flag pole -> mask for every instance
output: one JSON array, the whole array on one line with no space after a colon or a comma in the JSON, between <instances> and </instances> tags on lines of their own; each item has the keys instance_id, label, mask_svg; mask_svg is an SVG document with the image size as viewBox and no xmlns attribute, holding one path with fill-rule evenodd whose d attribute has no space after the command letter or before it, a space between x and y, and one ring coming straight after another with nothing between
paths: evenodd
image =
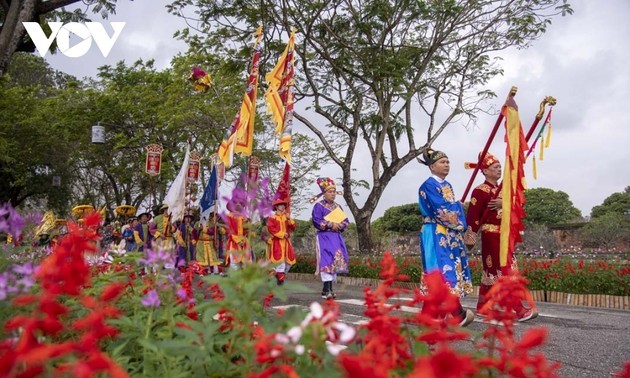
<instances>
[{"instance_id":1,"label":"flag pole","mask_svg":"<svg viewBox=\"0 0 630 378\"><path fill-rule=\"evenodd\" d=\"M491 144L493 140L504 117L503 110L510 99L510 98L515 96L517 91L517 87L513 85L508 95L490 135L487 141L481 154L478 158L477 164L473 171L460 202L464 203L475 179L482 161L488 151Z\"/></svg>"},{"instance_id":2,"label":"flag pole","mask_svg":"<svg viewBox=\"0 0 630 378\"><path fill-rule=\"evenodd\" d=\"M554 97L550 96L546 96L541 102L539 106L539 111L536 116L525 138L528 143L530 139L538 124L542 118L544 114L545 109L545 105L548 104L552 106L556 105L557 101ZM548 113L546 118L545 123L548 121L550 113Z\"/></svg>"},{"instance_id":3,"label":"flag pole","mask_svg":"<svg viewBox=\"0 0 630 378\"><path fill-rule=\"evenodd\" d=\"M545 125L549 123L551 118L552 108L556 103L556 99L548 95L541 103L539 112L536 117L537 121L532 126L528 132L526 139L528 143L538 122L542 117L544 111L544 107L547 103L550 104L550 107L545 118L545 120L541 129L536 138L530 147L526 156L525 157L525 161L533 151L536 145L537 141L544 130Z\"/></svg>"}]
</instances>

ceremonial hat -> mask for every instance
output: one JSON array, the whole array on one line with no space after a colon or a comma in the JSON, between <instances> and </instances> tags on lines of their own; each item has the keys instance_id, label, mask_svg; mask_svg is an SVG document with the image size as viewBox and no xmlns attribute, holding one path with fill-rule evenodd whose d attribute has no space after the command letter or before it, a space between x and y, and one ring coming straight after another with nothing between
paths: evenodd
<instances>
[{"instance_id":1,"label":"ceremonial hat","mask_svg":"<svg viewBox=\"0 0 630 378\"><path fill-rule=\"evenodd\" d=\"M152 219L152 216L150 212L144 212L137 215L138 219L139 219L144 215L146 215L150 221L151 217Z\"/></svg>"},{"instance_id":2,"label":"ceremonial hat","mask_svg":"<svg viewBox=\"0 0 630 378\"><path fill-rule=\"evenodd\" d=\"M160 210L168 209L169 207L169 205L165 203L163 203L160 208Z\"/></svg>"},{"instance_id":3,"label":"ceremonial hat","mask_svg":"<svg viewBox=\"0 0 630 378\"><path fill-rule=\"evenodd\" d=\"M289 202L289 201L282 198L278 198L273 201L272 205L274 208L278 205L283 204L287 205Z\"/></svg>"},{"instance_id":4,"label":"ceremonial hat","mask_svg":"<svg viewBox=\"0 0 630 378\"><path fill-rule=\"evenodd\" d=\"M335 184L334 180L328 177L319 177L316 182L322 193L326 192L328 189L332 188L336 188L336 184Z\"/></svg>"},{"instance_id":5,"label":"ceremonial hat","mask_svg":"<svg viewBox=\"0 0 630 378\"><path fill-rule=\"evenodd\" d=\"M480 152L478 156L478 163L469 162L465 162L464 165L465 169L474 169L478 167L482 171L499 162L499 161L495 156L488 152L485 155L482 160L482 152Z\"/></svg>"},{"instance_id":6,"label":"ceremonial hat","mask_svg":"<svg viewBox=\"0 0 630 378\"><path fill-rule=\"evenodd\" d=\"M429 166L441 159L447 157L445 153L441 151L435 150L428 148L430 149L426 149L423 153L423 156L424 160L418 159L420 162L428 166Z\"/></svg>"}]
</instances>

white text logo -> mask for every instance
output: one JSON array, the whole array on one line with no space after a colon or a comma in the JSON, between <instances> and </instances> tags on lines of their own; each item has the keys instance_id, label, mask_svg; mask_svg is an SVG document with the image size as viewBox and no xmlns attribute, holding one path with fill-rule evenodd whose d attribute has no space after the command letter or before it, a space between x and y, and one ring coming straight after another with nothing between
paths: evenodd
<instances>
[{"instance_id":1,"label":"white text logo","mask_svg":"<svg viewBox=\"0 0 630 378\"><path fill-rule=\"evenodd\" d=\"M51 35L47 37L43 31L40 24L35 22L23 22L24 27L32 40L40 55L44 57L48 51L54 39L57 39L57 46L60 52L66 56L74 58L83 56L90 49L93 38L104 57L107 57L109 53L120 34L126 23L124 22L111 22L110 24L114 32L110 38L101 23L95 22L87 22L84 24L73 22L65 24L58 22L50 22ZM82 40L70 48L70 33L74 34Z\"/></svg>"}]
</instances>

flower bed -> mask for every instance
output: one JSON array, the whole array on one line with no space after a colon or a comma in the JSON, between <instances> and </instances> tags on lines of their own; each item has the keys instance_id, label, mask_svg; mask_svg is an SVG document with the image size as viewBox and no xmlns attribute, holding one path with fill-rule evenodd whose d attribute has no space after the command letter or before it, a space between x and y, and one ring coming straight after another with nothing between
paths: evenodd
<instances>
[{"instance_id":1,"label":"flower bed","mask_svg":"<svg viewBox=\"0 0 630 378\"><path fill-rule=\"evenodd\" d=\"M630 295L630 263L618 261L558 259L552 260L540 260L521 258L519 262L519 268L524 277L529 280L529 288L537 301L626 309L630 309L629 299ZM350 264L348 277L359 277L369 279L378 279L378 268L377 257L358 257L350 257ZM407 275L409 283L419 283L422 272L420 259L413 257L396 257L395 261L402 274ZM291 270L292 273L313 273L315 269L315 260L310 256L298 256L297 262ZM476 287L480 284L482 265L479 257L471 257L469 261L473 282ZM551 294L563 291L566 295Z\"/></svg>"},{"instance_id":2,"label":"flower bed","mask_svg":"<svg viewBox=\"0 0 630 378\"><path fill-rule=\"evenodd\" d=\"M400 274L397 261L387 253L378 264L374 259L365 265L353 262L353 270L364 275L380 271L380 281L365 291L367 324L354 328L339 321L340 312L334 300L310 304L308 314L297 308L274 311L269 307L272 297L285 298L284 287L277 286L264 265L248 264L224 277L202 277L195 263L181 272L165 268L173 263L174 255L159 250L119 257L95 255L96 227L101 219L95 214L86 218L82 227L70 222L69 232L49 254L36 256L33 266L9 263L5 283L7 297L0 304L4 308L0 338L0 376L104 376L121 377L136 376L305 377L471 377L476 376L535 377L557 377L558 364L550 363L537 349L546 342L547 332L545 328L527 328L518 340L514 331L516 316L510 308L526 299L525 279L518 276L502 277L488 294L490 323L481 335L476 335L473 350L458 350L458 341L471 339L471 335L455 325L459 321L448 315L457 307L457 301L438 273L425 276L428 295L395 287L395 283L408 281L409 277ZM423 310L409 314L398 311L402 303L390 302L401 295L415 297L403 305L419 307ZM419 275L417 263L401 261L404 270ZM623 376L630 374L630 364L625 365ZM28 251L18 251L22 259Z\"/></svg>"}]
</instances>

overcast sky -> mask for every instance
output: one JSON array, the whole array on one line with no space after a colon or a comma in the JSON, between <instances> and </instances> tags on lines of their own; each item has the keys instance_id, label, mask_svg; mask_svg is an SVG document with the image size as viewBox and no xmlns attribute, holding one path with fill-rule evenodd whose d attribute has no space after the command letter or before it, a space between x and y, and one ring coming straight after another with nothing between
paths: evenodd
<instances>
[{"instance_id":1,"label":"overcast sky","mask_svg":"<svg viewBox=\"0 0 630 378\"><path fill-rule=\"evenodd\" d=\"M490 81L488 88L497 93L496 106L500 107L512 84L518 87L517 101L524 129L529 129L542 98L549 95L558 99L552 118L553 132L550 148L545 150L545 160L538 162L538 180L533 180L531 164L525 168L528 188L543 187L566 192L583 215L588 216L593 206L601 204L606 197L630 185L630 108L628 103L630 99L630 24L626 21L630 13L630 0L569 0L575 12L572 16L556 17L546 33L527 50L511 50L501 53L505 74ZM45 56L52 67L78 77L95 76L99 66L125 60L129 65L138 59L154 59L158 69L167 68L172 57L187 48L183 43L172 38L172 34L185 26L183 20L167 13L164 7L169 1L159 0L118 1L117 13L106 21L123 21L127 24L106 59L94 45L84 57L69 58L59 54ZM462 195L471 173L463 169L464 162L474 160L487 139L497 117L488 116L480 118L476 126L467 128L460 124L450 125L433 147L445 151L451 160L451 172L447 179L453 186L457 197ZM376 210L373 221L390 207L417 201L417 188L429 174L428 168L414 162L405 167L389 185ZM505 149L501 129L490 151L502 157ZM322 174L340 178L340 171L331 165ZM358 165L358 172L368 174L366 168ZM418 127L418 135L425 135L425 129ZM483 181L480 174L475 183ZM301 218L306 219L310 214L302 214ZM313 184L313 194L318 191ZM92 20L101 21L96 15ZM368 176L358 177L371 180Z\"/></svg>"}]
</instances>

